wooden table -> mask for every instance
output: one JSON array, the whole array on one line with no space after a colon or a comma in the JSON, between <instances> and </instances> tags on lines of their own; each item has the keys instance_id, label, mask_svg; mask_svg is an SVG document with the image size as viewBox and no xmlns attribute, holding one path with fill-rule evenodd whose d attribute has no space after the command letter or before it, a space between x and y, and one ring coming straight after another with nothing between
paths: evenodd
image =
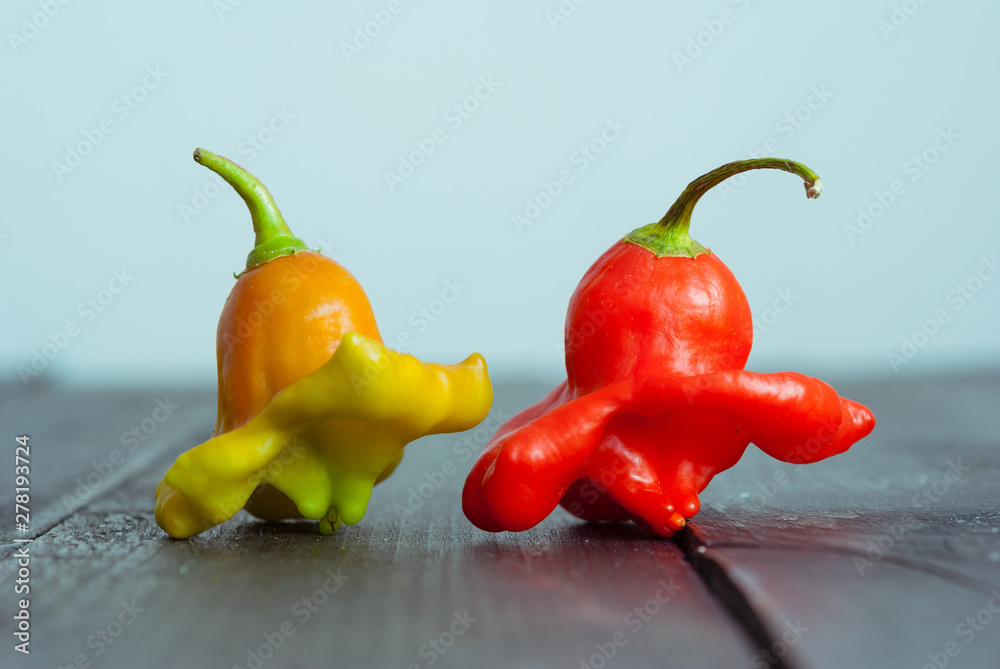
<instances>
[{"instance_id":1,"label":"wooden table","mask_svg":"<svg viewBox=\"0 0 1000 669\"><path fill-rule=\"evenodd\" d=\"M177 455L208 437L215 419L213 389L70 390L42 385L0 388L6 457L0 500L0 634L4 667L580 667L1000 667L1000 376L835 383L841 393L871 406L879 421L874 434L840 457L803 467L781 464L751 447L737 467L717 478L703 494L703 512L674 540L657 539L630 525L586 525L559 511L538 528L518 534L488 534L475 529L460 512L460 489L472 461L458 434L426 438L410 446L399 471L377 489L363 523L323 537L312 522L262 524L245 515L187 542L167 539L153 521L154 485ZM30 434L30 532L14 530L13 464L16 434ZM494 415L507 416L541 397L549 384L498 381ZM30 597L30 656L14 651L15 614L21 597ZM29 595L16 595L19 540L28 537ZM466 433L479 446L488 430Z\"/></svg>"}]
</instances>

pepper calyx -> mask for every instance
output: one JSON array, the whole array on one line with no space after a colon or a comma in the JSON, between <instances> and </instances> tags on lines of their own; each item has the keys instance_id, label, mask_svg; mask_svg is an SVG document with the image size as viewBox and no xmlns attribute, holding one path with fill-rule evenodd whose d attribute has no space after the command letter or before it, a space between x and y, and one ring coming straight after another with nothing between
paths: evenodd
<instances>
[{"instance_id":1,"label":"pepper calyx","mask_svg":"<svg viewBox=\"0 0 1000 669\"><path fill-rule=\"evenodd\" d=\"M276 258L309 250L307 244L292 233L268 190L256 177L234 162L204 149L198 148L193 153L194 160L215 172L231 185L246 203L251 215L256 238L254 247L248 255L245 269L241 272L233 275L237 277Z\"/></svg>"},{"instance_id":2,"label":"pepper calyx","mask_svg":"<svg viewBox=\"0 0 1000 669\"><path fill-rule=\"evenodd\" d=\"M623 238L624 242L637 244L653 252L658 257L688 257L693 259L700 255L710 253L711 250L690 237L686 229L663 230L663 225L659 222L644 226L633 231Z\"/></svg>"},{"instance_id":3,"label":"pepper calyx","mask_svg":"<svg viewBox=\"0 0 1000 669\"><path fill-rule=\"evenodd\" d=\"M623 242L637 244L651 251L658 257L684 257L695 258L700 255L710 253L710 249L690 237L689 232L691 213L703 194L725 180L742 172L757 169L777 169L798 175L803 179L807 198L816 199L822 191L822 183L817 174L807 167L794 161L774 158L761 158L728 163L697 178L689 184L660 221L636 229L623 238Z\"/></svg>"}]
</instances>

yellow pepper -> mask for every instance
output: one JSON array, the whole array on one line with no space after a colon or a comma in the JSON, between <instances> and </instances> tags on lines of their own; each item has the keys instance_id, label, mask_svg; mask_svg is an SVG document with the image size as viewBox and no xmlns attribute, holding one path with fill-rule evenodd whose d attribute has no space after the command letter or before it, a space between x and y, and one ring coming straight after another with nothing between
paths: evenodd
<instances>
[{"instance_id":1,"label":"yellow pepper","mask_svg":"<svg viewBox=\"0 0 1000 669\"><path fill-rule=\"evenodd\" d=\"M341 265L308 249L290 233L267 190L251 174L224 158L199 149L194 158L225 178L249 204L258 241L224 308L218 331L219 385L219 414L213 438L178 457L156 489L156 522L173 538L187 538L228 520L244 508L261 519L306 518L320 521L320 531L330 534L342 524L355 525L365 514L373 486L393 471L407 443L427 434L468 430L482 421L492 404L492 389L483 357L476 353L458 365L427 364L382 345L369 304L357 281Z\"/></svg>"},{"instance_id":2,"label":"yellow pepper","mask_svg":"<svg viewBox=\"0 0 1000 669\"><path fill-rule=\"evenodd\" d=\"M458 365L427 364L356 333L347 333L331 360L317 371L284 389L257 415L237 429L213 438L178 457L157 488L156 516L158 524L174 538L187 538L229 519L242 508L258 485L269 484L286 494L303 518L321 519L321 531L329 533L344 523L352 525L363 519L375 481L410 441L428 434L467 430L484 419L492 402L492 393L483 356L474 354ZM330 432L330 439L322 444L302 443L301 436L319 423L335 421L340 430ZM283 517L282 510L275 507L276 517Z\"/></svg>"}]
</instances>

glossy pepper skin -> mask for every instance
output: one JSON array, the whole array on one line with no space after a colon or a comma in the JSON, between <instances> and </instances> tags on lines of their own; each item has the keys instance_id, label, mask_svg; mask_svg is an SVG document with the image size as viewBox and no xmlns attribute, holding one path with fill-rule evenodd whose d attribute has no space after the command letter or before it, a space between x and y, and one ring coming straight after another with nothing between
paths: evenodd
<instances>
[{"instance_id":1,"label":"glossy pepper skin","mask_svg":"<svg viewBox=\"0 0 1000 669\"><path fill-rule=\"evenodd\" d=\"M343 266L326 256L310 251L302 251L293 255L277 257L241 275L225 303L217 329L218 413L214 436L223 434L241 426L263 409L279 391L319 369L336 351L344 334L354 331L381 343L371 305L359 283ZM275 520L294 516L294 508L285 494L273 486L264 484L245 504L249 512L264 520ZM316 425L299 439L319 443L328 442L352 427L343 420L331 420ZM379 480L389 475L398 462L398 457L387 468Z\"/></svg>"},{"instance_id":2,"label":"glossy pepper skin","mask_svg":"<svg viewBox=\"0 0 1000 669\"><path fill-rule=\"evenodd\" d=\"M466 430L483 420L492 402L492 390L483 358L476 353L458 365L427 364L383 346L372 308L360 284L344 267L326 256L308 250L289 230L269 193L257 179L230 161L199 148L194 159L222 175L248 203L256 233L256 245L225 304L217 329L218 415L213 438L179 457L157 488L156 518L161 527L174 538L190 537L226 520L243 508L261 519L308 518L320 520L320 530L328 534L343 523L354 525L363 518L373 486L390 474L401 459L404 445L426 434Z\"/></svg>"},{"instance_id":3,"label":"glossy pepper skin","mask_svg":"<svg viewBox=\"0 0 1000 669\"><path fill-rule=\"evenodd\" d=\"M841 452L872 431L875 418L865 406L841 397L824 382L793 372L762 374L743 370L751 349L753 331L749 303L732 273L715 255L688 236L691 212L702 194L725 178L749 169L774 168L796 173L805 180L808 197L818 197L822 184L811 170L791 161L761 159L728 164L692 182L661 222L637 229L609 249L587 271L569 302L565 334L567 379L540 402L518 414L498 430L471 471L463 492L463 511L476 526L486 531L521 531L537 525L559 505L588 521L631 521L661 536L670 536L700 509L699 495L715 475L736 464L751 441L774 458L793 463L814 462Z\"/></svg>"},{"instance_id":4,"label":"glossy pepper skin","mask_svg":"<svg viewBox=\"0 0 1000 669\"><path fill-rule=\"evenodd\" d=\"M320 520L326 534L343 524L354 525L363 518L374 483L397 462L405 444L427 434L462 431L480 422L492 403L485 363L477 353L458 365L429 364L386 348L378 342L353 332L345 334L335 354L318 370L283 389L262 410L238 428L219 435L179 456L157 488L156 518L161 527L176 539L192 536L233 517L263 485L284 496L258 515L269 519L304 517ZM343 431L317 434L316 428L325 425L340 426Z\"/></svg>"}]
</instances>

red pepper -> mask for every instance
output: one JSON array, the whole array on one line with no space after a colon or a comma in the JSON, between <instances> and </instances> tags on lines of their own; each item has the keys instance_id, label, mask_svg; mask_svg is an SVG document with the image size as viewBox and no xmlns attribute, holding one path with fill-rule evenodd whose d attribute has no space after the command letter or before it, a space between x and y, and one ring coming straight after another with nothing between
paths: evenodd
<instances>
[{"instance_id":1,"label":"red pepper","mask_svg":"<svg viewBox=\"0 0 1000 669\"><path fill-rule=\"evenodd\" d=\"M716 474L734 465L751 442L776 459L794 463L814 462L842 452L872 431L875 421L869 408L840 396L824 382L793 372L762 374L743 370L751 348L753 330L748 302L733 274L716 256L688 235L691 213L700 196L726 178L750 169L777 168L801 176L809 198L818 197L822 184L815 173L795 162L767 158L730 163L693 181L661 221L635 230L603 254L584 275L570 301L565 330L566 380L539 403L519 413L498 430L471 471L463 491L463 511L476 526L486 531L522 531L537 525L561 503L572 514L589 521L632 521L657 534L669 537L700 509L699 494Z\"/></svg>"}]
</instances>

